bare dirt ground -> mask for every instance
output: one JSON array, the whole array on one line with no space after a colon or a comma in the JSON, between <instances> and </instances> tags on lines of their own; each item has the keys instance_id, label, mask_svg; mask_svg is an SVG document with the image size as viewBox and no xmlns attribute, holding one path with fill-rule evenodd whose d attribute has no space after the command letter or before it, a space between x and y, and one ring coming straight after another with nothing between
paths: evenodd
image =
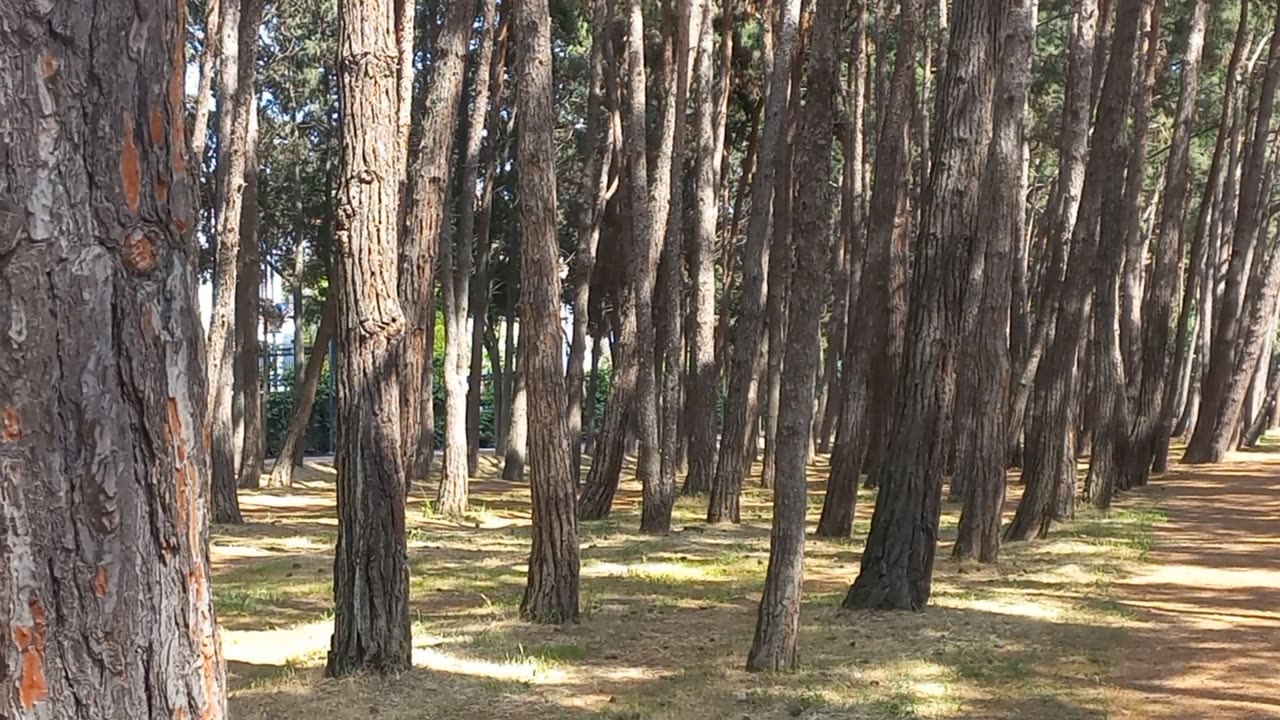
<instances>
[{"instance_id":1,"label":"bare dirt ground","mask_svg":"<svg viewBox=\"0 0 1280 720\"><path fill-rule=\"evenodd\" d=\"M1115 667L1114 683L1138 697L1128 716L1164 720L1208 719L1221 720L1280 718L1280 455L1273 446L1267 453L1240 453L1222 465L1178 470L1156 483L1152 490L1168 520L1154 527L1149 563L1140 573L1114 586L1119 601L1133 609L1137 623L1130 628Z\"/></svg>"}]
</instances>

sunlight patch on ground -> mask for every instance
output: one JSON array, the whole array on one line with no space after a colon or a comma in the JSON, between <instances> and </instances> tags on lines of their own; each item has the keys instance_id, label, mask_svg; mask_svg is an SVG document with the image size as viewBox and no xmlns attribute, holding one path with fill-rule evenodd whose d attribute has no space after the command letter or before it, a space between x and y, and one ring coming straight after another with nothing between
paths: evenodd
<instances>
[{"instance_id":1,"label":"sunlight patch on ground","mask_svg":"<svg viewBox=\"0 0 1280 720\"><path fill-rule=\"evenodd\" d=\"M285 666L305 661L318 653L322 656L328 649L333 629L333 621L328 620L295 625L290 627L266 630L222 630L224 656L228 661L250 663L257 665L270 665Z\"/></svg>"}]
</instances>

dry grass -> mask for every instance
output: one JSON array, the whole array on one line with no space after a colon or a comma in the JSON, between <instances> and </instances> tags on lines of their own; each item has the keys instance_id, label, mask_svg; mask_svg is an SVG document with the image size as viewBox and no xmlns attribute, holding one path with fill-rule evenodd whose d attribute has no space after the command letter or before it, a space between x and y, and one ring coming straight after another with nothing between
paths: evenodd
<instances>
[{"instance_id":1,"label":"dry grass","mask_svg":"<svg viewBox=\"0 0 1280 720\"><path fill-rule=\"evenodd\" d=\"M743 671L768 552L769 494L754 487L745 493L741 526L707 527L697 498L680 500L672 532L662 538L638 535L637 484L625 482L611 519L582 526L582 623L564 628L527 625L516 617L528 544L527 488L499 481L491 457L473 484L473 512L464 524L442 521L417 499L410 510L415 669L403 677L324 680L319 670L329 641L331 553L335 534L331 468L313 463L294 490L243 493L248 526L216 529L212 554L235 718L592 718L633 719L774 718L1099 718L1126 711L1133 701L1107 683L1110 660L1132 613L1113 597L1113 583L1146 559L1151 525L1160 519L1151 497L1138 493L1105 518L1086 512L1047 541L1006 547L998 568L951 561L948 556L959 508L946 505L932 607L922 613L848 613L837 608L857 566L873 498L863 493L852 543L811 539L808 545L800 672L754 676ZM811 518L816 520L826 459L812 468ZM414 496L432 497L423 487Z\"/></svg>"}]
</instances>

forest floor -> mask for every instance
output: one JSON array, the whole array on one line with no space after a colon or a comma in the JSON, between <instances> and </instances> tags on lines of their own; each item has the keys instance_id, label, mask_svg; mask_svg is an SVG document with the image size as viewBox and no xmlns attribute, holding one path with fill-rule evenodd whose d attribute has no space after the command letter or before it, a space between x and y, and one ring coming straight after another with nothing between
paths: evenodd
<instances>
[{"instance_id":1,"label":"forest floor","mask_svg":"<svg viewBox=\"0 0 1280 720\"><path fill-rule=\"evenodd\" d=\"M331 567L336 528L331 465L310 461L292 490L241 491L247 525L215 527L211 555L234 717L315 720L358 718L549 718L614 720L894 718L1217 718L1219 702L1241 708L1234 717L1272 717L1276 695L1276 613L1280 608L1277 536L1266 520L1280 516L1280 454L1260 455L1188 475L1179 469L1149 489L1129 494L1106 516L1085 509L1042 541L1007 545L996 567L953 561L949 555L960 508L946 503L931 607L920 613L845 612L838 606L856 571L874 497L861 494L853 541L809 540L799 672L758 676L743 671L768 555L770 494L749 482L740 526L705 526L702 500L683 497L677 504L672 533L658 538L637 534L639 485L624 480L611 519L582 525L582 621L566 628L528 625L517 618L529 540L528 486L498 480L498 463L487 456L472 487L472 514L462 523L431 515L432 487L417 487L409 511L415 670L398 678L323 679L321 670L331 631ZM827 470L824 456L811 468L810 521L816 521ZM1269 564L1273 572L1256 577L1251 569Z\"/></svg>"}]
</instances>

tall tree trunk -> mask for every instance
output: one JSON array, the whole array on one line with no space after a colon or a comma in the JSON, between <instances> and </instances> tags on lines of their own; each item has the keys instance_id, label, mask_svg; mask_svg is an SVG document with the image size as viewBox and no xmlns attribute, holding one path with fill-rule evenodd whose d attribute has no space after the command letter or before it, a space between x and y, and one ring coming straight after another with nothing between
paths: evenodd
<instances>
[{"instance_id":1,"label":"tall tree trunk","mask_svg":"<svg viewBox=\"0 0 1280 720\"><path fill-rule=\"evenodd\" d=\"M219 96L223 105L220 115L218 165L220 195L218 204L216 232L218 247L208 345L209 388L208 417L211 447L214 522L242 523L236 492L235 454L232 409L235 354L234 313L239 257L239 248L248 152L249 116L256 108L253 80L256 63L258 35L263 9L263 0L228 0L221 26L221 40L224 49L219 84Z\"/></svg>"},{"instance_id":2,"label":"tall tree trunk","mask_svg":"<svg viewBox=\"0 0 1280 720\"><path fill-rule=\"evenodd\" d=\"M564 376L561 361L559 246L557 236L555 155L550 30L551 20L546 0L522 0L516 7L516 109L520 132L518 189L522 240L521 265L521 311L526 334L522 342L522 374L526 379L527 406L531 420L528 441L533 524L527 582L520 610L522 616L540 622L576 622L579 610L579 556L575 509L575 481L570 459Z\"/></svg>"},{"instance_id":3,"label":"tall tree trunk","mask_svg":"<svg viewBox=\"0 0 1280 720\"><path fill-rule=\"evenodd\" d=\"M693 89L693 199L691 231L686 243L691 283L689 336L691 362L686 388L686 418L689 438L688 457L689 468L683 487L684 494L702 495L710 491L714 469L716 446L716 410L717 388L715 353L715 246L718 215L717 198L717 104L720 90L728 84L728 65L723 68L719 87L714 83L713 30L713 8L711 3L703 3L702 19L698 27ZM723 0L722 23L730 24L730 0Z\"/></svg>"},{"instance_id":4,"label":"tall tree trunk","mask_svg":"<svg viewBox=\"0 0 1280 720\"><path fill-rule=\"evenodd\" d=\"M191 142L191 156L198 173L202 172L208 140L208 124L213 105L213 79L217 72L224 47L221 43L221 31L224 8L220 0L207 0L205 9L204 28L204 48L200 58L198 87L194 104ZM228 0L228 7L237 1Z\"/></svg>"},{"instance_id":5,"label":"tall tree trunk","mask_svg":"<svg viewBox=\"0 0 1280 720\"><path fill-rule=\"evenodd\" d=\"M143 5L106 1L96 5L0 5L0 155L5 156L0 192L0 301L7 319L0 353L3 398L0 402L0 560L4 578L0 606L6 637L0 652L0 716L17 720L75 718L226 717L225 670L217 633L208 562L209 460L204 435L206 388L197 295L194 193L199 177L188 165L184 120L184 4Z\"/></svg>"},{"instance_id":6,"label":"tall tree trunk","mask_svg":"<svg viewBox=\"0 0 1280 720\"><path fill-rule=\"evenodd\" d=\"M527 459L529 420L528 416L527 381L524 356L525 338L521 331L518 348L514 352L517 362L514 372L508 421L507 440L504 456L504 462L501 476L505 480L513 482L520 481L523 477ZM525 327L521 321L521 330Z\"/></svg>"},{"instance_id":7,"label":"tall tree trunk","mask_svg":"<svg viewBox=\"0 0 1280 720\"><path fill-rule=\"evenodd\" d=\"M591 70L585 132L582 149L584 163L581 188L582 205L576 228L577 234L572 277L574 311L567 371L570 468L576 485L580 481L582 451L584 370L591 301L591 282L608 193L614 134L611 126L613 93L605 89L617 81L611 78L614 66L611 29L612 2L597 0L593 4L590 60Z\"/></svg>"},{"instance_id":8,"label":"tall tree trunk","mask_svg":"<svg viewBox=\"0 0 1280 720\"><path fill-rule=\"evenodd\" d=\"M1268 329L1246 324L1244 343L1240 343L1240 316L1248 312L1251 320L1265 324L1271 313L1263 311L1271 288L1265 284L1250 308L1244 291L1247 257L1252 247L1258 263L1262 262L1266 252L1266 244L1258 241L1266 230L1264 178L1277 86L1280 82L1280 13L1277 13L1276 26L1272 33L1266 68L1260 94L1253 140L1245 155L1240 186L1240 195L1223 300L1219 307L1212 350L1206 374L1199 419L1183 459L1190 463L1218 462L1228 449L1240 413L1248 377L1259 356L1254 345Z\"/></svg>"},{"instance_id":9,"label":"tall tree trunk","mask_svg":"<svg viewBox=\"0 0 1280 720\"><path fill-rule=\"evenodd\" d=\"M913 252L910 304L904 360L885 455L877 468L879 492L860 571L842 604L847 608L922 609L929 600L941 501L942 475L951 424L961 306L966 293L975 291L964 285L968 255L978 229L978 193L991 140L996 58L1008 4L963 0L953 6L949 58L939 87L937 132L931 183L923 200L925 208ZM913 25L920 9L910 0L902 6L903 27Z\"/></svg>"},{"instance_id":10,"label":"tall tree trunk","mask_svg":"<svg viewBox=\"0 0 1280 720\"><path fill-rule=\"evenodd\" d=\"M597 424L596 420L597 410L597 395L599 391L600 371L600 361L605 341L603 333L597 328L592 337L592 351L590 369L588 374L586 395L583 406L584 452L594 455Z\"/></svg>"},{"instance_id":11,"label":"tall tree trunk","mask_svg":"<svg viewBox=\"0 0 1280 720\"><path fill-rule=\"evenodd\" d=\"M336 293L331 293L326 299L321 320L301 379L295 381L294 407L282 442L267 483L268 487L291 487L294 463L290 460L294 457L297 448L305 444L306 434L330 340L336 320Z\"/></svg>"},{"instance_id":12,"label":"tall tree trunk","mask_svg":"<svg viewBox=\"0 0 1280 720\"><path fill-rule=\"evenodd\" d=\"M740 521L739 498L742 482L748 470L747 455L757 412L756 381L763 369L763 355L759 352L763 337L767 240L771 216L771 202L787 124L787 92L798 31L800 0L781 0L778 10L780 14L762 133L758 149L758 167L752 182L752 201L746 241L741 253L742 295L730 365L721 441L708 511L708 522Z\"/></svg>"},{"instance_id":13,"label":"tall tree trunk","mask_svg":"<svg viewBox=\"0 0 1280 720\"><path fill-rule=\"evenodd\" d=\"M802 587L807 486L806 465L814 411L815 377L819 362L820 314L814 311L821 304L828 261L831 189L829 180L840 63L840 39L846 2L842 0L817 0L816 17L822 20L815 25L807 81L809 98L797 138L796 221L793 235L796 264L788 313L788 340L776 442L777 481L769 563L752 648L747 661L748 671L796 669Z\"/></svg>"},{"instance_id":14,"label":"tall tree trunk","mask_svg":"<svg viewBox=\"0 0 1280 720\"><path fill-rule=\"evenodd\" d=\"M979 201L979 224L973 252L984 251L979 318L975 335L979 349L971 404L955 408L970 419L959 431L970 433L968 463L955 469L966 478L960 483L966 491L953 553L954 557L975 557L986 564L998 559L1001 518L1005 494L1005 468L1007 435L1005 409L1010 378L1009 315L1011 298L1009 290L1015 244L1021 243L1025 196L1007 190L1018 185L1023 166L1024 129L1036 22L1036 0L1018 0L1009 7L997 57L999 77L995 91L993 137ZM980 292L975 285L968 292Z\"/></svg>"},{"instance_id":15,"label":"tall tree trunk","mask_svg":"<svg viewBox=\"0 0 1280 720\"><path fill-rule=\"evenodd\" d=\"M258 128L256 93L252 96L253 106L248 115L249 126L246 141L246 175L243 212L240 227L240 268L238 276L236 329L239 340L237 355L239 374L239 395L242 406L243 439L241 444L237 486L243 488L258 488L263 469L265 436L260 379L261 358L259 345L261 257L258 234L259 216L258 165L257 150Z\"/></svg>"},{"instance_id":16,"label":"tall tree trunk","mask_svg":"<svg viewBox=\"0 0 1280 720\"><path fill-rule=\"evenodd\" d=\"M1277 399L1280 394L1280 356L1273 353L1267 377L1264 399L1248 428L1242 436L1241 448L1254 448L1268 428L1269 421L1277 405Z\"/></svg>"},{"instance_id":17,"label":"tall tree trunk","mask_svg":"<svg viewBox=\"0 0 1280 720\"><path fill-rule=\"evenodd\" d=\"M341 359L338 370L338 435L337 459L338 535L334 566L334 631L325 674L336 677L364 670L398 674L409 669L412 643L408 600L409 576L405 522L406 478L400 443L400 389L394 350L406 328L397 295L397 231L400 203L400 177L385 170L403 168L398 121L399 89L395 14L385 4L356 0L343 0L340 6L339 53L339 86L343 118L336 250L337 334Z\"/></svg>"},{"instance_id":18,"label":"tall tree trunk","mask_svg":"<svg viewBox=\"0 0 1280 720\"><path fill-rule=\"evenodd\" d=\"M418 146L409 165L399 264L399 301L405 312L406 333L398 349L399 375L401 379L400 424L405 470L411 482L428 476L434 455L432 438L434 414L431 399L434 310L433 283L437 253L443 234L456 125L463 85L467 46L475 16L475 4L466 1L447 3L444 20L432 50L431 77L421 83L423 115L418 136ZM450 498L450 513L458 510L457 496ZM459 503L465 508L465 495Z\"/></svg>"},{"instance_id":19,"label":"tall tree trunk","mask_svg":"<svg viewBox=\"0 0 1280 720\"><path fill-rule=\"evenodd\" d=\"M872 424L871 405L873 366L888 352L894 279L886 269L902 258L895 247L907 221L910 147L909 128L915 93L914 62L895 65L886 103L879 106L882 119L874 160L875 167L869 207L867 236L857 300L851 307L856 309L856 321L849 326L845 351L841 413L818 534L827 537L848 537L852 527L854 504L867 450L874 434L868 428ZM905 0L899 22L895 55L901 58L914 58L919 32L919 0ZM878 369L883 372L891 359L882 362Z\"/></svg>"},{"instance_id":20,"label":"tall tree trunk","mask_svg":"<svg viewBox=\"0 0 1280 720\"><path fill-rule=\"evenodd\" d=\"M1159 217L1155 233L1152 270L1144 307L1145 322L1142 329L1141 364L1125 471L1127 484L1134 487L1145 484L1160 446L1167 446L1168 436L1158 437L1159 432L1168 433L1171 424L1162 420L1173 415L1162 407L1171 403L1182 374L1170 375L1170 343L1176 336L1172 333L1173 307L1178 290L1183 254L1183 232L1188 185L1190 144L1195 115L1200 69L1209 12L1208 1L1196 0L1187 32L1180 76L1180 86ZM1193 289L1189 287L1182 292L1194 296Z\"/></svg>"},{"instance_id":21,"label":"tall tree trunk","mask_svg":"<svg viewBox=\"0 0 1280 720\"><path fill-rule=\"evenodd\" d=\"M1078 217L1083 219L1075 224L1061 297L1055 309L1054 337L1037 369L1028 426L1023 478L1025 489L1014 518L1005 532L1005 540L1024 540L1046 534L1053 519L1059 484L1068 482L1074 487L1074 448L1071 443L1076 359L1085 327L1085 306L1095 279L1095 262L1100 250L1094 220L1104 208L1103 194L1117 197L1123 193L1115 185L1123 182L1123 164L1126 157L1125 112L1133 81L1133 69L1139 22L1146 0L1118 0L1112 62L1108 63L1083 186Z\"/></svg>"},{"instance_id":22,"label":"tall tree trunk","mask_svg":"<svg viewBox=\"0 0 1280 720\"><path fill-rule=\"evenodd\" d=\"M477 196L475 190L478 178L480 150L488 102L491 49L495 35L495 6L493 0L482 0L472 76L474 90L466 111L465 144L461 154L461 180L458 193L459 213L451 250L442 260L441 279L446 339L443 362L443 381L445 400L444 453L442 474L437 493L436 511L447 517L461 517L467 510L469 472L466 415L467 388L470 371L471 337L468 326Z\"/></svg>"}]
</instances>

